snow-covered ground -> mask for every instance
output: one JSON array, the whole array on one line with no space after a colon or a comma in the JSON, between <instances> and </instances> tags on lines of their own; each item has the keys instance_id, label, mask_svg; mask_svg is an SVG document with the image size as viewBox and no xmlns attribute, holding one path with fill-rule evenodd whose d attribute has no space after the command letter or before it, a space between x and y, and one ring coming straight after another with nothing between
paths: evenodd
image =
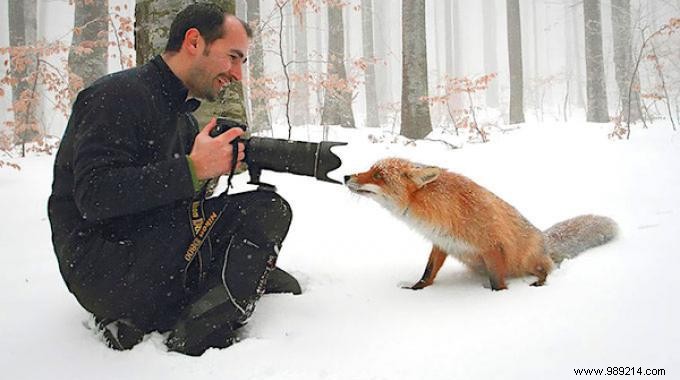
<instances>
[{"instance_id":1,"label":"snow-covered ground","mask_svg":"<svg viewBox=\"0 0 680 380\"><path fill-rule=\"evenodd\" d=\"M448 168L470 177L508 201L540 228L581 213L608 214L620 223L620 237L606 246L593 249L562 265L541 288L530 287L531 278L511 280L507 291L490 292L485 278L471 273L452 259L446 262L434 285L418 292L399 288L420 279L431 245L371 201L351 194L345 188L306 177L264 172L262 181L275 183L294 209L293 224L278 263L301 279L304 295L265 295L243 333L245 340L225 350L210 350L199 359L166 352L160 334L152 334L130 352L111 351L88 327L89 317L63 285L51 246L45 203L50 192L52 156L18 159L22 171L0 168L0 209L2 213L0 253L0 367L6 379L341 379L555 379L575 377L573 369L621 366L663 369L671 379L680 372L680 318L678 270L680 266L680 133L673 133L669 125L657 124L648 130L634 129L631 141L608 140L609 125L575 124L529 125L503 135L496 131L490 144L469 144L454 150L439 142L418 142L415 146L398 143L370 143L366 131L331 130L329 140L351 141L349 146L335 149L345 164L330 176L338 177L368 168L375 160L389 156L399 156ZM236 178L237 189L247 190L245 174ZM304 139L310 131L302 130L293 138Z\"/></svg>"}]
</instances>

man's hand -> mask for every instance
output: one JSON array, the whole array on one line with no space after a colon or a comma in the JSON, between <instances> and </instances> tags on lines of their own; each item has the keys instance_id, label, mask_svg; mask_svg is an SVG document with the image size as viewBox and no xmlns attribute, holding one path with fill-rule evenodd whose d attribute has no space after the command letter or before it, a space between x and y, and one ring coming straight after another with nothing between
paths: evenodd
<instances>
[{"instance_id":1,"label":"man's hand","mask_svg":"<svg viewBox=\"0 0 680 380\"><path fill-rule=\"evenodd\" d=\"M214 138L209 135L210 131L216 126L216 118L213 117L210 121L196 137L194 143L192 150L189 156L194 166L196 175L199 180L204 180L226 174L230 172L232 168L232 162L233 150L231 142L245 133L241 128L233 128L222 134ZM244 147L244 143L238 142L238 154L237 165L245 158Z\"/></svg>"}]
</instances>

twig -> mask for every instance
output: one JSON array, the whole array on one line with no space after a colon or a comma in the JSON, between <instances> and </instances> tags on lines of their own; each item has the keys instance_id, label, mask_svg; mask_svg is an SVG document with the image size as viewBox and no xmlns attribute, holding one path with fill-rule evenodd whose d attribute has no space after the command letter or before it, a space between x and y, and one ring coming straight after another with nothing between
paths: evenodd
<instances>
[{"instance_id":1,"label":"twig","mask_svg":"<svg viewBox=\"0 0 680 380\"><path fill-rule=\"evenodd\" d=\"M444 140L438 139L424 138L421 140L429 141L438 142L442 143L447 146L451 149L460 149L460 147L458 146L456 146ZM408 139L414 142L415 144L415 140Z\"/></svg>"},{"instance_id":2,"label":"twig","mask_svg":"<svg viewBox=\"0 0 680 380\"><path fill-rule=\"evenodd\" d=\"M676 127L675 123L673 119L669 95L667 90L665 81L658 58L655 46L652 42L651 44L652 50L654 54L653 55L655 61L655 65L658 74L661 81L662 88L664 92L665 98L665 103L667 107L668 115L672 125L673 130L676 131Z\"/></svg>"},{"instance_id":3,"label":"twig","mask_svg":"<svg viewBox=\"0 0 680 380\"><path fill-rule=\"evenodd\" d=\"M284 75L286 80L286 86L287 90L286 95L285 111L286 119L288 127L288 139L291 140L292 130L292 126L290 118L290 110L291 92L290 79L288 71L288 66L284 59L283 36L283 29L284 21L283 8L288 2L288 0L281 2L277 1L277 6L279 9L280 17L279 32L279 44L280 58L283 70Z\"/></svg>"},{"instance_id":4,"label":"twig","mask_svg":"<svg viewBox=\"0 0 680 380\"><path fill-rule=\"evenodd\" d=\"M630 124L631 108L632 87L638 72L640 62L645 49L646 45L651 38L655 36L658 32L654 33L645 39L644 36L644 28L641 32L642 34L643 40L635 65L634 69L631 75L628 92L628 96L627 101L628 101L627 110L627 116L626 121L627 123L626 128L627 130L626 139L629 139L631 131Z\"/></svg>"},{"instance_id":5,"label":"twig","mask_svg":"<svg viewBox=\"0 0 680 380\"><path fill-rule=\"evenodd\" d=\"M116 39L116 43L119 53L119 61L122 69L126 68L125 67L123 59L123 54L121 46L120 39L118 35L118 30L113 20L109 15L108 17L108 21L111 25L114 31L114 35Z\"/></svg>"}]
</instances>

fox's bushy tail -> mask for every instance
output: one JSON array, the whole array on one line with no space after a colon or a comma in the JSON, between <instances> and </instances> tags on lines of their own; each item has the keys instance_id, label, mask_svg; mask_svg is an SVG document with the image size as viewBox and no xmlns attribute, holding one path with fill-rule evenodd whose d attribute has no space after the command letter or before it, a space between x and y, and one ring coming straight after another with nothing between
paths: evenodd
<instances>
[{"instance_id":1,"label":"fox's bushy tail","mask_svg":"<svg viewBox=\"0 0 680 380\"><path fill-rule=\"evenodd\" d=\"M616 237L618 233L618 227L615 221L608 217L593 215L582 215L558 223L545 230L544 233L546 240L546 251L555 263L559 264L565 259L574 257L578 254L590 248L604 244Z\"/></svg>"}]
</instances>

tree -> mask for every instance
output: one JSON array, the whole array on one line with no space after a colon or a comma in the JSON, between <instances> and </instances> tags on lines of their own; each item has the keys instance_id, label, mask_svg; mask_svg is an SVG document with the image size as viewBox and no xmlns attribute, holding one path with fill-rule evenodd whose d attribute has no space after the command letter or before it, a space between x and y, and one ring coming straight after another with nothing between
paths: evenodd
<instances>
[{"instance_id":1,"label":"tree","mask_svg":"<svg viewBox=\"0 0 680 380\"><path fill-rule=\"evenodd\" d=\"M24 16L24 1L20 0L11 0L8 5L9 35L9 39L10 47L15 48L27 46L29 42L26 38L26 20ZM13 100L19 100L21 95L28 87L28 83L22 80L18 80L20 71L19 58L16 53L16 49L11 51L15 54L10 54L10 72L13 78L12 92Z\"/></svg>"},{"instance_id":2,"label":"tree","mask_svg":"<svg viewBox=\"0 0 680 380\"><path fill-rule=\"evenodd\" d=\"M632 78L632 54L631 50L632 44L631 16L630 9L630 0L611 1L611 19L613 36L614 64L616 81L619 92L619 108L623 117L622 121L627 121L629 103L631 107L630 112L632 121L641 120L639 91L632 92L630 102L628 96L629 85ZM637 75L635 80L637 83Z\"/></svg>"},{"instance_id":3,"label":"tree","mask_svg":"<svg viewBox=\"0 0 680 380\"><path fill-rule=\"evenodd\" d=\"M587 121L594 122L609 122L609 116L607 106L607 97L605 79L602 41L600 0L589 0L583 2L584 10L585 48L587 95Z\"/></svg>"},{"instance_id":4,"label":"tree","mask_svg":"<svg viewBox=\"0 0 680 380\"><path fill-rule=\"evenodd\" d=\"M449 74L460 77L465 75L463 64L464 53L463 46L463 31L461 27L460 6L460 0L449 0L451 3L451 13L447 15L453 27L452 35L448 37L451 38L453 42L453 72Z\"/></svg>"},{"instance_id":5,"label":"tree","mask_svg":"<svg viewBox=\"0 0 680 380\"><path fill-rule=\"evenodd\" d=\"M366 111L366 127L379 127L379 114L377 98L376 81L375 67L373 63L369 63L366 68L365 75ZM372 0L361 0L362 16L362 32L363 52L364 58L370 61L374 61L373 12Z\"/></svg>"},{"instance_id":6,"label":"tree","mask_svg":"<svg viewBox=\"0 0 680 380\"><path fill-rule=\"evenodd\" d=\"M426 100L428 93L427 55L426 43L425 0L402 1L402 80L401 113L401 134L407 138L420 139L428 135L432 130L429 106Z\"/></svg>"},{"instance_id":7,"label":"tree","mask_svg":"<svg viewBox=\"0 0 680 380\"><path fill-rule=\"evenodd\" d=\"M342 13L342 4L340 0L328 0L327 14L328 20L328 50L327 79L325 84L324 99L321 121L321 125L340 125L344 127L355 127L355 123L352 108L352 92L348 87L344 58L344 29Z\"/></svg>"},{"instance_id":8,"label":"tree","mask_svg":"<svg viewBox=\"0 0 680 380\"><path fill-rule=\"evenodd\" d=\"M509 124L516 124L525 122L523 104L523 75L522 54L521 31L520 6L519 0L507 0L507 14L508 48L510 79L510 107Z\"/></svg>"},{"instance_id":9,"label":"tree","mask_svg":"<svg viewBox=\"0 0 680 380\"><path fill-rule=\"evenodd\" d=\"M576 63L566 66L566 89L563 107L564 117L564 121L568 120L570 104L574 105L580 109L585 109L585 104L583 81L584 76L582 73L581 62L584 62L581 58L583 51L580 46L583 41L578 34L580 29L579 22L584 19L577 13L583 9L579 6L573 5L567 2L563 6L565 17L564 39L565 41L565 57L569 57L571 61Z\"/></svg>"},{"instance_id":10,"label":"tree","mask_svg":"<svg viewBox=\"0 0 680 380\"><path fill-rule=\"evenodd\" d=\"M484 69L487 74L494 73L498 70L497 55L497 44L496 25L497 23L495 5L495 0L483 0L482 5L483 12L484 34L483 38L484 50ZM486 92L486 102L488 107L497 107L499 103L498 98L498 88L497 81L491 81Z\"/></svg>"},{"instance_id":11,"label":"tree","mask_svg":"<svg viewBox=\"0 0 680 380\"><path fill-rule=\"evenodd\" d=\"M36 89L38 74L40 51L30 47L36 44L36 36L37 22L36 18L37 6L36 0L10 0L8 4L10 55L10 72L13 101L14 121L11 125L17 143L22 145L22 156L25 156L25 144L40 135L40 130L38 126L37 111L39 104L39 97Z\"/></svg>"},{"instance_id":12,"label":"tree","mask_svg":"<svg viewBox=\"0 0 680 380\"><path fill-rule=\"evenodd\" d=\"M108 0L93 1L87 0L76 0L75 5L75 11L74 30L71 47L68 57L68 64L71 74L69 81L77 82L76 90L87 86L108 72L108 27L109 21Z\"/></svg>"},{"instance_id":13,"label":"tree","mask_svg":"<svg viewBox=\"0 0 680 380\"><path fill-rule=\"evenodd\" d=\"M308 58L306 19L306 14L303 10L297 17L298 22L291 20L291 26L293 29L294 43L290 45L294 46L293 56L295 61L294 72L296 79L294 85L294 95L292 101L292 123L295 125L305 125L309 124L310 115L309 96L310 95L308 82L304 78L309 71Z\"/></svg>"},{"instance_id":14,"label":"tree","mask_svg":"<svg viewBox=\"0 0 680 380\"><path fill-rule=\"evenodd\" d=\"M443 52L445 58L444 67L444 73L449 76L455 76L456 74L453 60L454 56L454 50L455 46L453 45L454 35L453 27L454 23L452 1L445 1L444 4L443 16L444 24L444 35L443 37L445 42Z\"/></svg>"},{"instance_id":15,"label":"tree","mask_svg":"<svg viewBox=\"0 0 680 380\"><path fill-rule=\"evenodd\" d=\"M249 52L249 67L248 78L251 109L251 131L257 131L264 130L271 123L267 109L267 103L264 94L264 82L266 79L264 76L264 61L261 18L260 13L260 0L247 0L247 21L253 30L254 34Z\"/></svg>"}]
</instances>

